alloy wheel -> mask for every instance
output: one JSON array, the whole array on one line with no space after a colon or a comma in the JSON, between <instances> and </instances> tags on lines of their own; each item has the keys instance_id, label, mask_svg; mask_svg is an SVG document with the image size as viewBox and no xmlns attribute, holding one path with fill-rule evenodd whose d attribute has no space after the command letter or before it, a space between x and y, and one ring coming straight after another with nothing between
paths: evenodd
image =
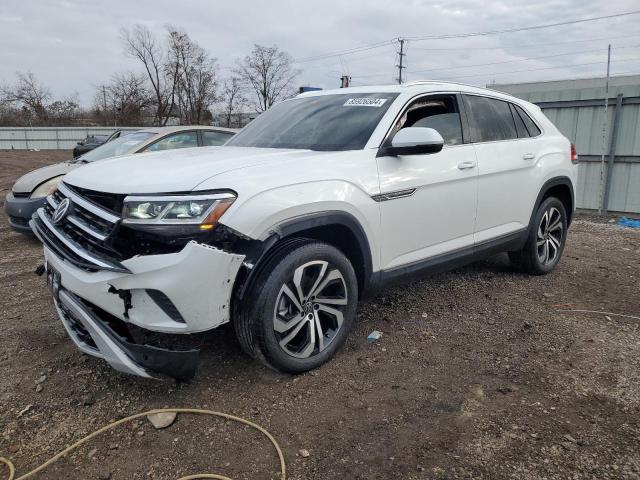
<instances>
[{"instance_id":1,"label":"alloy wheel","mask_svg":"<svg viewBox=\"0 0 640 480\"><path fill-rule=\"evenodd\" d=\"M345 309L349 301L346 283L341 272L327 261L314 260L296 268L291 279L280 288L275 304L273 326L278 344L288 354L297 358L309 358L325 350L334 340L342 327Z\"/></svg>"},{"instance_id":2,"label":"alloy wheel","mask_svg":"<svg viewBox=\"0 0 640 480\"><path fill-rule=\"evenodd\" d=\"M537 240L536 245L538 258L541 264L545 265L549 265L555 262L558 258L560 254L564 232L561 212L556 207L550 207L544 214L541 219L537 232Z\"/></svg>"}]
</instances>

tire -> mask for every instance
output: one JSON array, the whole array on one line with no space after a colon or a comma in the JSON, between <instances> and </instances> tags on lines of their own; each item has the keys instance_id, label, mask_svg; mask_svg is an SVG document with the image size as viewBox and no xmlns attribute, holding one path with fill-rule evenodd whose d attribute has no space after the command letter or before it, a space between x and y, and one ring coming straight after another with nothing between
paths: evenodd
<instances>
[{"instance_id":1,"label":"tire","mask_svg":"<svg viewBox=\"0 0 640 480\"><path fill-rule=\"evenodd\" d=\"M237 309L234 324L238 339L245 352L269 367L284 373L299 373L316 368L331 359L344 343L354 323L358 296L357 278L350 262L341 251L330 245L312 240L294 239L277 249L260 268Z\"/></svg>"},{"instance_id":2,"label":"tire","mask_svg":"<svg viewBox=\"0 0 640 480\"><path fill-rule=\"evenodd\" d=\"M552 271L556 266L562 255L566 240L567 230L567 214L563 203L557 197L547 197L540 205L535 214L532 226L528 234L527 240L521 251L509 252L509 257L514 264L527 273L534 275L543 275Z\"/></svg>"}]
</instances>

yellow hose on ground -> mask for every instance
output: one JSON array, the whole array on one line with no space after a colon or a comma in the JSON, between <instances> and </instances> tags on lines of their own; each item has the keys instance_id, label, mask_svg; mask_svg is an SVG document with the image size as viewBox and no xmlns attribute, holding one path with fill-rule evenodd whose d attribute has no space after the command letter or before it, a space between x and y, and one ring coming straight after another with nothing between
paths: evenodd
<instances>
[{"instance_id":1,"label":"yellow hose on ground","mask_svg":"<svg viewBox=\"0 0 640 480\"><path fill-rule=\"evenodd\" d=\"M129 416L111 423L99 429L79 440L56 455L31 471L15 479L15 468L13 463L8 459L0 457L0 464L6 465L9 471L9 476L6 480L24 480L31 477L95 437L120 425L150 414L165 413L182 413L214 416L241 423L246 425L260 432L267 437L274 447L278 456L280 464L280 480L286 480L285 460L281 449L274 437L265 429L257 424L245 419L228 414L209 410L184 408L168 408L164 409L155 409ZM179 480L209 479L228 480L233 480L228 477L217 474L206 474L205 473L185 476L178 479Z\"/></svg>"}]
</instances>

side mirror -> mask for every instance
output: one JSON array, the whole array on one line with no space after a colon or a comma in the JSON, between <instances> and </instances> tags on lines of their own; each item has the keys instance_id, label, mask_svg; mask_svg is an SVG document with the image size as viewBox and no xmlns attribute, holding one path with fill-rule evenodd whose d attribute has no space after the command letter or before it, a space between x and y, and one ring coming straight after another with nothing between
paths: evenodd
<instances>
[{"instance_id":1,"label":"side mirror","mask_svg":"<svg viewBox=\"0 0 640 480\"><path fill-rule=\"evenodd\" d=\"M384 145L379 151L378 156L391 156L406 155L429 154L440 152L444 145L444 139L435 129L422 127L408 127L398 131L391 140L390 145Z\"/></svg>"}]
</instances>

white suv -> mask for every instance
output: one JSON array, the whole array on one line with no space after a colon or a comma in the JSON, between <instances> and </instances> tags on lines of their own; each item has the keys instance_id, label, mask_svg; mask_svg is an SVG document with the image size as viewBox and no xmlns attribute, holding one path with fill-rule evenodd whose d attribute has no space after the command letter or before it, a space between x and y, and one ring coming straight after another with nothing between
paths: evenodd
<instances>
[{"instance_id":1,"label":"white suv","mask_svg":"<svg viewBox=\"0 0 640 480\"><path fill-rule=\"evenodd\" d=\"M83 352L103 358L118 370L143 376L167 375L186 379L194 374L201 336L195 335L232 321L245 352L276 370L294 373L315 368L330 359L343 344L353 324L359 298L392 282L462 264L504 250L527 272L540 275L551 271L560 259L574 208L578 161L571 144L533 104L494 91L452 83L418 82L400 86L363 87L308 93L280 103L256 119L224 146L138 155L99 162L71 172L30 223L44 245L47 276L58 313L71 338Z\"/></svg>"}]
</instances>

